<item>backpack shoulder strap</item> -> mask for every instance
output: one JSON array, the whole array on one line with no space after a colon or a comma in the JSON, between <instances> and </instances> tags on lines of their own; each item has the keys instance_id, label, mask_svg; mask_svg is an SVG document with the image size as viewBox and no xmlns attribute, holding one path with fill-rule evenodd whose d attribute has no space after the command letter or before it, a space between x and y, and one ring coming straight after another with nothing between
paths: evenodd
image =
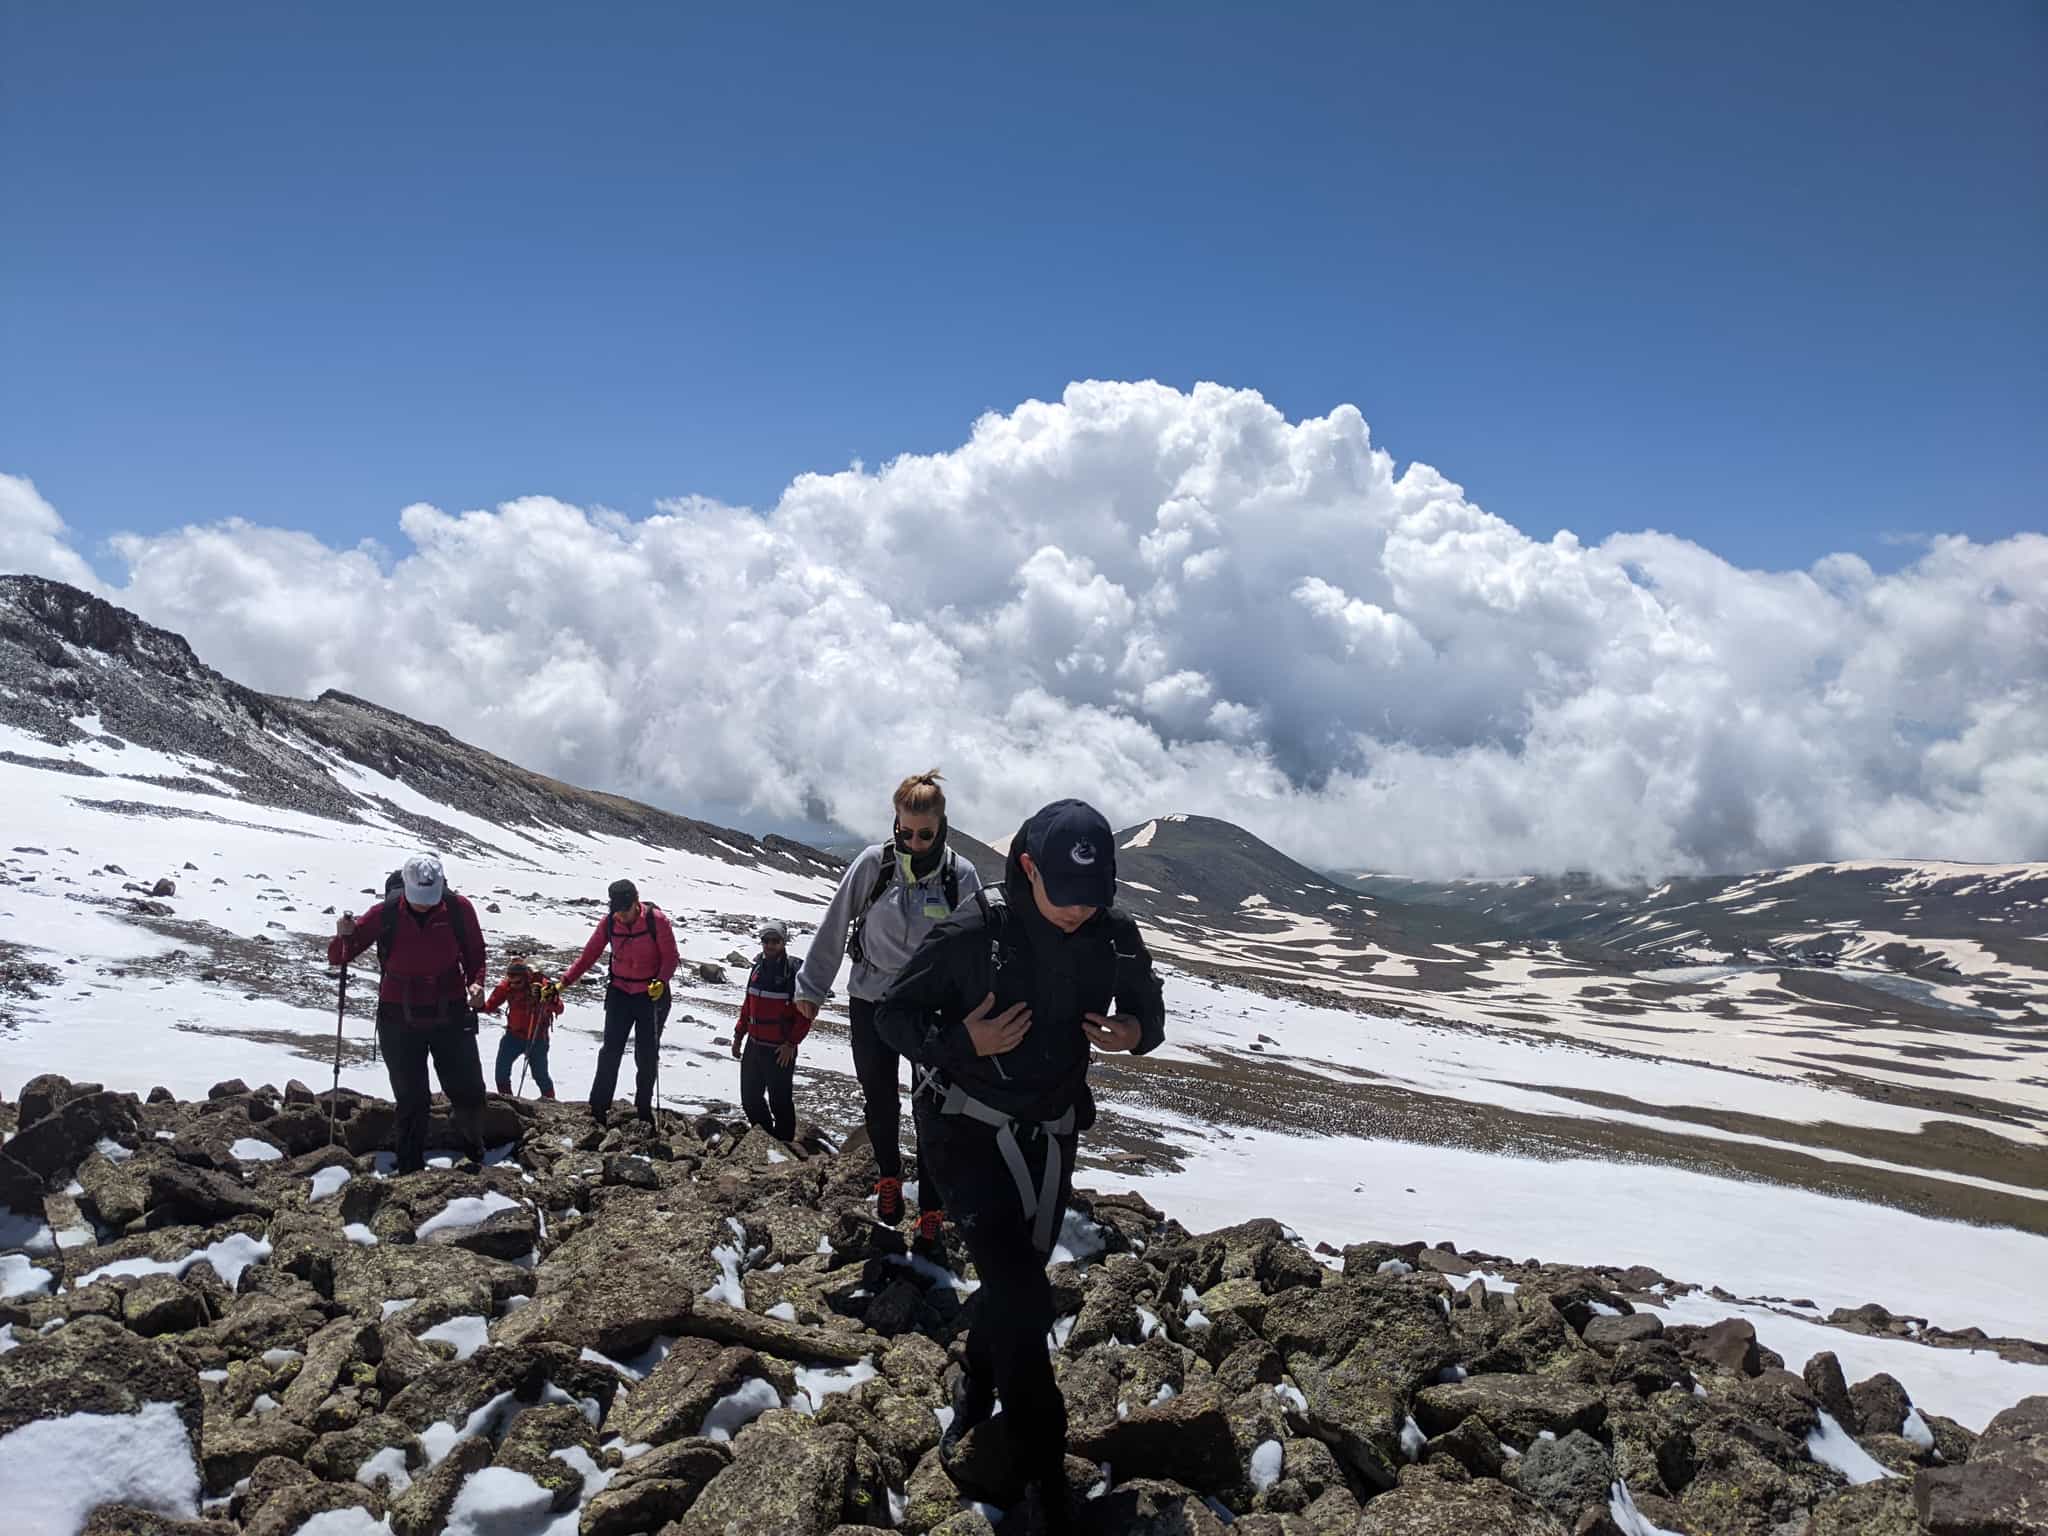
<instances>
[{"instance_id":1,"label":"backpack shoulder strap","mask_svg":"<svg viewBox=\"0 0 2048 1536\"><path fill-rule=\"evenodd\" d=\"M395 940L399 908L399 898L387 894L381 909L380 930L376 945L380 966L387 961Z\"/></svg>"},{"instance_id":2,"label":"backpack shoulder strap","mask_svg":"<svg viewBox=\"0 0 2048 1536\"><path fill-rule=\"evenodd\" d=\"M445 891L444 900L447 907L450 926L457 940L459 951L468 935L468 925L464 915L466 903L459 901L453 891Z\"/></svg>"},{"instance_id":3,"label":"backpack shoulder strap","mask_svg":"<svg viewBox=\"0 0 2048 1536\"><path fill-rule=\"evenodd\" d=\"M942 878L942 885L949 910L957 909L959 902L959 886L958 855L949 849L946 855Z\"/></svg>"}]
</instances>

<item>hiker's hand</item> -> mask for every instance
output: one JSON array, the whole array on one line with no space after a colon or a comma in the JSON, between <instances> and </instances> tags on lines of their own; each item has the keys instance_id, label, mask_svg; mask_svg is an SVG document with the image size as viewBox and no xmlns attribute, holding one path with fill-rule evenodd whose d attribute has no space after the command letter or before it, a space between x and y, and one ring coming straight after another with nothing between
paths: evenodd
<instances>
[{"instance_id":1,"label":"hiker's hand","mask_svg":"<svg viewBox=\"0 0 2048 1536\"><path fill-rule=\"evenodd\" d=\"M347 913L343 913L338 918L336 928L337 936L345 938L352 936L357 925L353 916Z\"/></svg>"},{"instance_id":2,"label":"hiker's hand","mask_svg":"<svg viewBox=\"0 0 2048 1536\"><path fill-rule=\"evenodd\" d=\"M1005 1054L1021 1042L1031 1025L1029 1007L1023 1003L1016 1004L999 1014L993 1012L996 1000L993 991L966 1017L965 1025L978 1057Z\"/></svg>"},{"instance_id":3,"label":"hiker's hand","mask_svg":"<svg viewBox=\"0 0 2048 1536\"><path fill-rule=\"evenodd\" d=\"M485 994L483 988L479 985L472 985L468 990L468 997L470 1006L475 1009L481 1009L485 1000Z\"/></svg>"},{"instance_id":4,"label":"hiker's hand","mask_svg":"<svg viewBox=\"0 0 2048 1536\"><path fill-rule=\"evenodd\" d=\"M1098 1049L1109 1052L1128 1052L1135 1049L1142 1037L1142 1026L1138 1019L1130 1015L1120 1014L1110 1017L1095 1012L1084 1015L1084 1028L1091 1043Z\"/></svg>"},{"instance_id":5,"label":"hiker's hand","mask_svg":"<svg viewBox=\"0 0 2048 1536\"><path fill-rule=\"evenodd\" d=\"M791 1067L796 1059L797 1049L794 1044L785 1044L778 1048L776 1059L779 1066L784 1067Z\"/></svg>"},{"instance_id":6,"label":"hiker's hand","mask_svg":"<svg viewBox=\"0 0 2048 1536\"><path fill-rule=\"evenodd\" d=\"M797 1011L808 1021L815 1022L819 1009L819 1004L806 999L797 999L794 1005Z\"/></svg>"},{"instance_id":7,"label":"hiker's hand","mask_svg":"<svg viewBox=\"0 0 2048 1536\"><path fill-rule=\"evenodd\" d=\"M732 1055L736 1060L741 1058L744 1046L744 1036L736 1032L732 1044Z\"/></svg>"}]
</instances>

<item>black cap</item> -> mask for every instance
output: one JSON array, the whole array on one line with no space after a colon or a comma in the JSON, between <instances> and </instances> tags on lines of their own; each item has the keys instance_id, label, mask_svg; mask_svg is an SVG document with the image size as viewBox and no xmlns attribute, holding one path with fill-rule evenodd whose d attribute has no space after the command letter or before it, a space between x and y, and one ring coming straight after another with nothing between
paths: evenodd
<instances>
[{"instance_id":1,"label":"black cap","mask_svg":"<svg viewBox=\"0 0 2048 1536\"><path fill-rule=\"evenodd\" d=\"M621 879L611 883L608 889L610 911L615 913L624 912L631 909L639 900L637 889L631 880Z\"/></svg>"},{"instance_id":2,"label":"black cap","mask_svg":"<svg viewBox=\"0 0 2048 1536\"><path fill-rule=\"evenodd\" d=\"M1046 898L1055 906L1107 907L1113 903L1116 883L1115 848L1112 831L1104 816L1080 800L1063 800L1042 808L1025 827L1026 845L1045 888Z\"/></svg>"}]
</instances>

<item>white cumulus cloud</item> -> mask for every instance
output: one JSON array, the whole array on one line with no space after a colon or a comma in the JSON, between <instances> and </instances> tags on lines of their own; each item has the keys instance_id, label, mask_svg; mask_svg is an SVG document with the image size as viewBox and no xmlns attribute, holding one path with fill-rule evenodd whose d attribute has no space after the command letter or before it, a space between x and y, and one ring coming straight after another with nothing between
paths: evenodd
<instances>
[{"instance_id":1,"label":"white cumulus cloud","mask_svg":"<svg viewBox=\"0 0 2048 1536\"><path fill-rule=\"evenodd\" d=\"M189 639L225 673L270 691L363 693L554 775L753 825L825 819L869 831L904 771L944 765L960 824L996 836L1050 797L1086 794L1121 824L1176 810L1231 818L1314 862L1440 875L1584 867L1621 875L1750 868L1807 858L1906 855L1991 859L2048 857L2048 537L1932 538L1912 565L1883 576L1846 554L1799 572L1743 571L1692 542L1656 533L1537 541L1475 505L1430 466L1395 467L1353 407L1292 423L1252 391L1088 382L980 421L956 450L798 480L765 512L679 498L639 520L536 496L456 515L425 505L326 539L231 521L115 540L128 575L112 596ZM80 578L55 513L24 481L0 480L0 550L9 564Z\"/></svg>"}]
</instances>

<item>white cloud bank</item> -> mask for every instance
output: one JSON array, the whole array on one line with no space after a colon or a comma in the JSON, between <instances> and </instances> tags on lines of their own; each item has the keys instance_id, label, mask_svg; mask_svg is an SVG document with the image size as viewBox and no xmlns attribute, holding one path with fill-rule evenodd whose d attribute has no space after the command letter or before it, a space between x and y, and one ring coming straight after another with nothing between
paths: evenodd
<instances>
[{"instance_id":1,"label":"white cloud bank","mask_svg":"<svg viewBox=\"0 0 2048 1536\"><path fill-rule=\"evenodd\" d=\"M557 776L757 825L824 814L865 831L905 770L943 764L961 825L997 836L1046 798L1080 792L1122 824L1173 810L1232 818L1312 862L1441 875L1587 867L1615 874L1744 869L1813 858L1900 855L1986 860L2048 857L2048 537L1936 538L1910 567L1884 577L1850 554L1790 574L1739 570L1694 543L1654 533L1534 542L1419 463L1399 475L1353 407L1293 424L1251 391L1091 382L982 420L956 451L795 481L768 513L679 499L642 522L537 496L457 515L419 504L398 514L408 552L389 557L373 524L354 548L235 521L113 541L129 575L109 596L185 636L224 673L273 692L359 692ZM0 477L0 563L81 579L57 516L26 481Z\"/></svg>"}]
</instances>

